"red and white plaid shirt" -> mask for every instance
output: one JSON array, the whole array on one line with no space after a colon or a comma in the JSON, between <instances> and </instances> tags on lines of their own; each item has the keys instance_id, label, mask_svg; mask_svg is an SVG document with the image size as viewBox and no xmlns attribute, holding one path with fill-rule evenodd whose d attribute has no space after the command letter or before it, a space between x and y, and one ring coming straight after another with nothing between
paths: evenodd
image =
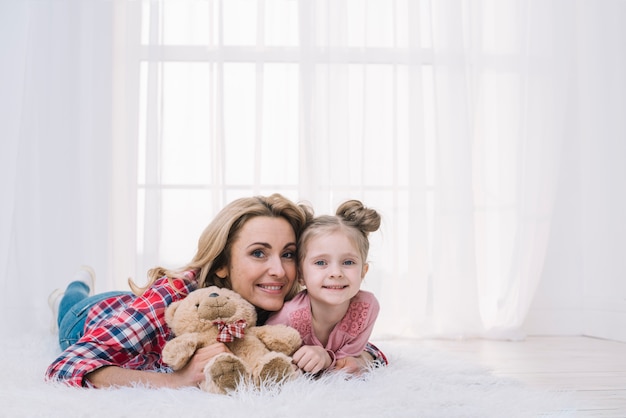
<instances>
[{"instance_id":1,"label":"red and white plaid shirt","mask_svg":"<svg viewBox=\"0 0 626 418\"><path fill-rule=\"evenodd\" d=\"M189 271L184 273L188 280L174 279L172 287L168 278L164 277L158 280L140 297L132 294L126 294L106 299L93 306L90 310L86 319L84 336L76 343L65 350L49 367L46 372L46 380L63 382L73 386L90 386L85 379L85 375L99 368L112 365L137 370L170 371L161 361L161 352L166 342L172 337L171 332L165 321L164 311L171 303L182 299L198 287L194 271Z\"/></svg>"}]
</instances>

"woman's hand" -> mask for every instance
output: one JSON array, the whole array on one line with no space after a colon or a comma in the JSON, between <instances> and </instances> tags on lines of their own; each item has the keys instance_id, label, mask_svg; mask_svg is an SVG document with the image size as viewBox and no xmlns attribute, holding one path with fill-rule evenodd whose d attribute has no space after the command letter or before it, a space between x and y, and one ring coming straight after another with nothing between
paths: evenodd
<instances>
[{"instance_id":1,"label":"woman's hand","mask_svg":"<svg viewBox=\"0 0 626 418\"><path fill-rule=\"evenodd\" d=\"M342 358L337 360L334 367L335 370L341 370L347 373L357 375L357 376L361 374L368 369L370 364L374 361L372 357L368 352L362 352L360 356L356 357L348 357Z\"/></svg>"},{"instance_id":2,"label":"woman's hand","mask_svg":"<svg viewBox=\"0 0 626 418\"><path fill-rule=\"evenodd\" d=\"M172 373L172 374L178 382L175 387L198 386L205 381L204 369L207 363L214 357L223 353L229 353L230 351L224 343L216 343L203 347L197 350L186 365L181 369Z\"/></svg>"},{"instance_id":3,"label":"woman's hand","mask_svg":"<svg viewBox=\"0 0 626 418\"><path fill-rule=\"evenodd\" d=\"M332 362L332 360L326 350L322 347L305 345L296 351L292 357L295 364L301 369L306 372L312 373L314 374L329 367Z\"/></svg>"}]
</instances>

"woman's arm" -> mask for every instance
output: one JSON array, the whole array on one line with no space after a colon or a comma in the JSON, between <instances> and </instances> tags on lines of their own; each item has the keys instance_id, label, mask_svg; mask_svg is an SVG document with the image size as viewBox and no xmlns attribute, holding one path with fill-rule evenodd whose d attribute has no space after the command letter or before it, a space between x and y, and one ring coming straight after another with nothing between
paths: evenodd
<instances>
[{"instance_id":1,"label":"woman's arm","mask_svg":"<svg viewBox=\"0 0 626 418\"><path fill-rule=\"evenodd\" d=\"M198 350L197 351L186 366L179 370L171 373L164 373L127 369L116 366L105 366L87 374L85 378L91 385L98 388L128 386L135 384L141 384L152 387L163 387L176 388L192 386L196 386L205 381L204 368L208 361L216 355L222 353L229 352L228 348L222 343L216 343Z\"/></svg>"},{"instance_id":2,"label":"woman's arm","mask_svg":"<svg viewBox=\"0 0 626 418\"><path fill-rule=\"evenodd\" d=\"M334 368L336 370L340 370L350 374L359 375L368 369L374 361L371 355L365 351L356 357L346 357L336 360Z\"/></svg>"},{"instance_id":3,"label":"woman's arm","mask_svg":"<svg viewBox=\"0 0 626 418\"><path fill-rule=\"evenodd\" d=\"M193 386L193 384L187 384L177 376L173 374L126 369L116 366L105 366L87 374L84 379L92 386L98 388L129 386L133 384L141 384L152 387L165 387L176 388L186 386Z\"/></svg>"},{"instance_id":4,"label":"woman's arm","mask_svg":"<svg viewBox=\"0 0 626 418\"><path fill-rule=\"evenodd\" d=\"M111 371L103 372L104 377L120 368L127 370L157 370L162 367L160 354L168 338L169 330L165 322L164 315L165 310L170 303L183 298L197 287L195 280L184 281L178 279L170 283L167 278L161 278L139 298L113 298L105 300L92 307L86 324L85 335L77 342L64 351L49 367L46 373L46 380L62 382L74 386L97 385L106 386L135 383L136 376L142 376L139 381L148 382L143 373L133 376L129 380L127 372L115 373L112 377L119 379L107 382L95 371L111 367ZM159 379L149 374L149 378L159 380L155 383L163 384ZM88 374L94 381L87 379Z\"/></svg>"}]
</instances>

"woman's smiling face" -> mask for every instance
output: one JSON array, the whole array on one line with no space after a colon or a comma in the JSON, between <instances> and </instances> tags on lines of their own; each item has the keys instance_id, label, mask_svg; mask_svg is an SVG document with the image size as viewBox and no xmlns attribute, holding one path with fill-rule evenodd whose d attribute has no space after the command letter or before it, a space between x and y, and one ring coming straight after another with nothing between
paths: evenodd
<instances>
[{"instance_id":1,"label":"woman's smiling face","mask_svg":"<svg viewBox=\"0 0 626 418\"><path fill-rule=\"evenodd\" d=\"M230 252L230 263L216 272L221 277L229 277L233 289L245 299L257 307L267 311L276 311L282 308L286 296L294 284L297 269L295 232L287 220L281 217L256 216L248 220L239 231L232 245Z\"/></svg>"}]
</instances>

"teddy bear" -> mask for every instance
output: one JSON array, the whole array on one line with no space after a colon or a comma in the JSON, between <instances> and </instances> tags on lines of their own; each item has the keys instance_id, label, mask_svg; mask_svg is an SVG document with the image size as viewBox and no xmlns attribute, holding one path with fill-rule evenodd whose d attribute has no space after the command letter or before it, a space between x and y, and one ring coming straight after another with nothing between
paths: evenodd
<instances>
[{"instance_id":1,"label":"teddy bear","mask_svg":"<svg viewBox=\"0 0 626 418\"><path fill-rule=\"evenodd\" d=\"M291 356L302 344L301 337L296 330L285 325L272 325L256 326L257 316L255 307L237 293L228 289L211 286L193 291L185 298L169 305L165 312L165 320L175 336L164 345L162 355L163 361L175 371L184 367L197 349L218 342L224 342L232 353L222 353L209 360L204 369L206 380L200 387L207 392L225 394L236 389L240 383L252 383L258 387L263 382L280 382L297 377L301 372L293 365Z\"/></svg>"}]
</instances>

